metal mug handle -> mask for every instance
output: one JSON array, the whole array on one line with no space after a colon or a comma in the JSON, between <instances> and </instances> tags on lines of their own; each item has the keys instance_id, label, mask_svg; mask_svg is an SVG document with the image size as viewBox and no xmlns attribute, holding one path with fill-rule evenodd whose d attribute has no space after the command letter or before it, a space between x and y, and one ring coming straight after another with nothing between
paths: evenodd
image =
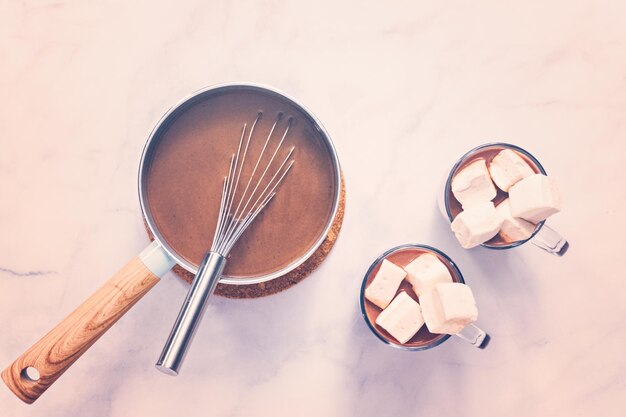
<instances>
[{"instance_id":1,"label":"metal mug handle","mask_svg":"<svg viewBox=\"0 0 626 417\"><path fill-rule=\"evenodd\" d=\"M544 224L532 239L531 242L536 246L556 256L563 256L569 248L569 244L568 241L553 229Z\"/></svg>"},{"instance_id":2,"label":"metal mug handle","mask_svg":"<svg viewBox=\"0 0 626 417\"><path fill-rule=\"evenodd\" d=\"M471 345L480 349L485 349L490 342L491 338L486 332L473 324L469 324L458 333L454 335L458 337L471 344Z\"/></svg>"},{"instance_id":3,"label":"metal mug handle","mask_svg":"<svg viewBox=\"0 0 626 417\"><path fill-rule=\"evenodd\" d=\"M213 293L220 279L226 263L226 258L215 252L209 252L205 257L198 270L198 271L160 356L156 364L156 368L164 373L174 376L178 375L182 364L207 307L209 298Z\"/></svg>"}]
</instances>

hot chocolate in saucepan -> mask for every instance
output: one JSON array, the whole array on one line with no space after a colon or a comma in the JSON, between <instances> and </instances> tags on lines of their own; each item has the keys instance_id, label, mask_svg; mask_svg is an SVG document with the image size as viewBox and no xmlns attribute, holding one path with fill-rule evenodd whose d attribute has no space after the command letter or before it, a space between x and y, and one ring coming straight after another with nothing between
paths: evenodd
<instances>
[{"instance_id":1,"label":"hot chocolate in saucepan","mask_svg":"<svg viewBox=\"0 0 626 417\"><path fill-rule=\"evenodd\" d=\"M224 177L228 171L230 156L236 152L244 122L250 127L260 111L262 115L255 128L249 151L250 155L258 155L274 123L278 119L273 141L278 141L288 122L291 126L283 144L284 149L295 147L293 157L295 164L281 185L278 194L246 231L231 251L224 275L235 278L270 274L287 266L305 254L324 232L332 212L336 193L336 172L328 149L316 127L303 111L280 97L249 90L227 90L210 96L188 108L171 124L158 141L149 162L147 185L147 201L154 220L165 241L178 253L193 264L198 265L211 245L218 215Z\"/></svg>"}]
</instances>

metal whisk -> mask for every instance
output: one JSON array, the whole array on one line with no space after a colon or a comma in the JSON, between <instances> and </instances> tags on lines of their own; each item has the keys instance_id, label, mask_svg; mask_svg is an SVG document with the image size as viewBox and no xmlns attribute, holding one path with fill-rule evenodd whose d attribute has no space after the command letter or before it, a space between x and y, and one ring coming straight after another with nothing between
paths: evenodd
<instances>
[{"instance_id":1,"label":"metal whisk","mask_svg":"<svg viewBox=\"0 0 626 417\"><path fill-rule=\"evenodd\" d=\"M172 375L177 375L206 308L208 299L214 291L226 264L226 257L247 228L274 197L278 188L295 162L291 158L295 147L291 148L276 169L272 169L286 137L292 125L293 119L288 118L285 130L264 168L261 167L262 161L269 152L268 148L277 126L284 116L279 114L269 133L247 180L242 175L247 158L250 159L249 150L255 128L263 114L259 112L246 137L247 124L244 124L236 153L232 155L227 175L224 181L217 224L210 251L206 255L201 264L158 361L156 367L163 372Z\"/></svg>"}]
</instances>

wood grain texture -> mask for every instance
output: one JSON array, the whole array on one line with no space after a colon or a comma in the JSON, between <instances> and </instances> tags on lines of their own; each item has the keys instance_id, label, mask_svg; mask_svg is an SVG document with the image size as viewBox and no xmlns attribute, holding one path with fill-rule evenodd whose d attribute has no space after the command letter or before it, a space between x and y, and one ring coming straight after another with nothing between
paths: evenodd
<instances>
[{"instance_id":1,"label":"wood grain texture","mask_svg":"<svg viewBox=\"0 0 626 417\"><path fill-rule=\"evenodd\" d=\"M137 256L127 264L59 324L18 358L2 372L2 378L11 391L23 401L30 404L38 398L95 342L145 294L160 280L152 273ZM25 373L27 367L35 367L41 376L37 381L30 380Z\"/></svg>"}]
</instances>

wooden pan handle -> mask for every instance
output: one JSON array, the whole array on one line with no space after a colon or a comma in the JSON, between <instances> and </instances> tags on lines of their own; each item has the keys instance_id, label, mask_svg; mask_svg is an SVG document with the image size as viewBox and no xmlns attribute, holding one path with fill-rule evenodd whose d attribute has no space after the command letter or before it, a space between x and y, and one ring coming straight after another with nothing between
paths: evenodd
<instances>
[{"instance_id":1,"label":"wooden pan handle","mask_svg":"<svg viewBox=\"0 0 626 417\"><path fill-rule=\"evenodd\" d=\"M38 398L95 342L145 294L161 279L148 269L139 256L129 262L82 304L46 335L20 356L7 368L1 374L2 378L11 391L23 401L30 404Z\"/></svg>"}]
</instances>

